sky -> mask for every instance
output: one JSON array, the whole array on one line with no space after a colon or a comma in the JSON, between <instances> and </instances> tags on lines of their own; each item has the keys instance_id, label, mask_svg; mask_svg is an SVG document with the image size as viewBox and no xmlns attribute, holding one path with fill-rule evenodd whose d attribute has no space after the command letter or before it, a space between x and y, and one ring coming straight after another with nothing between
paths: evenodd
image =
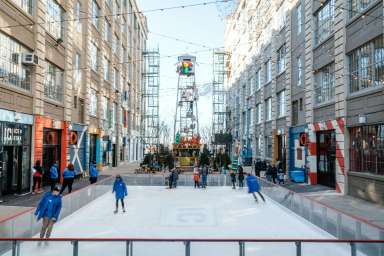
<instances>
[{"instance_id":1,"label":"sky","mask_svg":"<svg viewBox=\"0 0 384 256\"><path fill-rule=\"evenodd\" d=\"M173 135L173 127L176 104L177 80L178 76L176 72L177 56L179 55L190 54L196 56L197 60L196 72L196 83L198 87L205 84L212 82L212 64L213 54L211 48L224 47L224 21L221 16L216 4L155 12L144 12L153 9L207 2L207 0L136 0L141 11L143 11L148 21L148 30L150 31L147 44L149 48L155 48L159 47L161 57L160 64L160 122L164 121L171 129ZM206 95L199 98L198 106L199 114L199 123L200 127L210 127L212 116L212 105L211 92ZM155 33L202 45L208 46L209 48L205 48L201 46L194 45L157 35ZM174 55L174 57L165 57L170 55Z\"/></svg>"}]
</instances>

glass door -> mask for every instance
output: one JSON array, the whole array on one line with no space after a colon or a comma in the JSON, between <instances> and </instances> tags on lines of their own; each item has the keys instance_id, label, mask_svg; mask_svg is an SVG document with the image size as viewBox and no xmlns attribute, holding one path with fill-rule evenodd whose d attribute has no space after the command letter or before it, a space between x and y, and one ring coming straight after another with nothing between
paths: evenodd
<instances>
[{"instance_id":1,"label":"glass door","mask_svg":"<svg viewBox=\"0 0 384 256\"><path fill-rule=\"evenodd\" d=\"M325 131L317 133L317 175L318 183L332 188L336 188L336 144L335 131Z\"/></svg>"}]
</instances>

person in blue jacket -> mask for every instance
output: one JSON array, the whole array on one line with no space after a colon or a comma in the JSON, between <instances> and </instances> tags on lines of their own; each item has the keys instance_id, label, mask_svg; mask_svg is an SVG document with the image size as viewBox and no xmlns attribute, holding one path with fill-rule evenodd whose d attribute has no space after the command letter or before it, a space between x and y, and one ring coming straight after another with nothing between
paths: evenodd
<instances>
[{"instance_id":1,"label":"person in blue jacket","mask_svg":"<svg viewBox=\"0 0 384 256\"><path fill-rule=\"evenodd\" d=\"M258 202L258 201L257 197L255 193L256 191L264 202L265 202L265 198L264 197L260 191L260 185L257 179L254 175L246 173L247 177L246 180L248 188L248 193L251 193L255 199L256 202Z\"/></svg>"},{"instance_id":2,"label":"person in blue jacket","mask_svg":"<svg viewBox=\"0 0 384 256\"><path fill-rule=\"evenodd\" d=\"M96 164L94 161L92 164L91 162L90 169L89 173L90 175L89 181L90 179L90 184L92 184L96 183L98 178L99 172L99 171L96 166Z\"/></svg>"},{"instance_id":3,"label":"person in blue jacket","mask_svg":"<svg viewBox=\"0 0 384 256\"><path fill-rule=\"evenodd\" d=\"M116 208L114 212L116 214L118 211L118 203L120 199L123 211L124 213L125 211L124 199L128 194L126 185L120 175L117 175L115 181L113 185L113 189L112 193L115 193L116 203Z\"/></svg>"},{"instance_id":4,"label":"person in blue jacket","mask_svg":"<svg viewBox=\"0 0 384 256\"><path fill-rule=\"evenodd\" d=\"M56 161L52 166L50 169L50 180L51 190L52 192L55 187L58 181L58 162Z\"/></svg>"},{"instance_id":5,"label":"person in blue jacket","mask_svg":"<svg viewBox=\"0 0 384 256\"><path fill-rule=\"evenodd\" d=\"M74 166L72 163L69 163L66 169L64 170L63 175L63 183L62 187L60 191L60 193L61 195L67 186L68 186L68 193L71 193L72 189L72 187L74 180L75 177Z\"/></svg>"},{"instance_id":6,"label":"person in blue jacket","mask_svg":"<svg viewBox=\"0 0 384 256\"><path fill-rule=\"evenodd\" d=\"M42 230L41 228L40 237L41 239L50 237L54 224L58 220L62 206L62 200L61 196L59 192L59 188L55 186L51 192L47 192L40 201L38 205L34 214L37 218L37 222L38 221L43 218Z\"/></svg>"}]
</instances>

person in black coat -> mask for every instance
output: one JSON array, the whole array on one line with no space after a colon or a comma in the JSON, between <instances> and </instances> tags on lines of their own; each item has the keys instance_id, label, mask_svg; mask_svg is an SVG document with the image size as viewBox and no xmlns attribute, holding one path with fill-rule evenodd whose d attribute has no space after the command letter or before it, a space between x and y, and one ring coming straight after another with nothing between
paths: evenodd
<instances>
[{"instance_id":1,"label":"person in black coat","mask_svg":"<svg viewBox=\"0 0 384 256\"><path fill-rule=\"evenodd\" d=\"M238 173L239 187L242 188L244 187L244 173L243 168L240 164L238 167Z\"/></svg>"},{"instance_id":2,"label":"person in black coat","mask_svg":"<svg viewBox=\"0 0 384 256\"><path fill-rule=\"evenodd\" d=\"M271 171L271 175L273 183L276 184L276 181L278 172L275 164L272 164L270 171Z\"/></svg>"}]
</instances>

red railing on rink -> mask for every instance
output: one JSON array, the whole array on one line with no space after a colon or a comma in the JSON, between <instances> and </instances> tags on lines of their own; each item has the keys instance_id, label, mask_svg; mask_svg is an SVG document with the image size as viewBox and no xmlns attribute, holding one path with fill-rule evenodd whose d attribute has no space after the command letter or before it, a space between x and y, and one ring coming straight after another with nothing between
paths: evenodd
<instances>
[{"instance_id":1,"label":"red railing on rink","mask_svg":"<svg viewBox=\"0 0 384 256\"><path fill-rule=\"evenodd\" d=\"M186 238L182 239L178 238L52 238L48 239L30 238L0 238L0 242L12 242L12 256L20 256L20 244L23 242L39 242L43 241L62 242L70 242L73 247L73 256L79 256L79 243L84 242L122 242L126 244L126 256L133 256L133 242L180 242L184 243L185 249L185 256L191 256L191 243L199 243L203 242L212 243L238 243L239 247L239 256L245 256L245 243L293 243L296 247L296 256L303 256L302 251L302 243L313 243L322 244L326 243L341 244L350 244L350 256L357 256L357 251L356 244L378 244L378 254L373 254L379 256L384 255L384 240L359 240L337 239L272 239L268 238L262 239L244 239L222 238L216 239L194 238Z\"/></svg>"}]
</instances>

